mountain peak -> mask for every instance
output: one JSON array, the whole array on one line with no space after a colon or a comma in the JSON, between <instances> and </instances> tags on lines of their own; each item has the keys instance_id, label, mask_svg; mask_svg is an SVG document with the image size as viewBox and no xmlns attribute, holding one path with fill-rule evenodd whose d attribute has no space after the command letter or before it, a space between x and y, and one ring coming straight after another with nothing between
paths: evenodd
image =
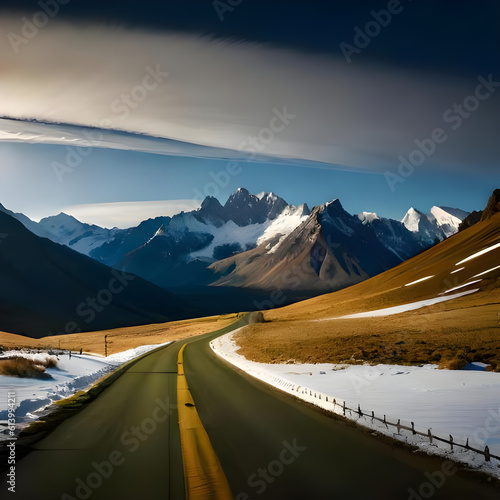
<instances>
[{"instance_id":1,"label":"mountain peak","mask_svg":"<svg viewBox=\"0 0 500 500\"><path fill-rule=\"evenodd\" d=\"M500 212L500 189L495 189L493 193L490 197L487 205L485 209L482 214L481 221L486 220L490 218L497 213Z\"/></svg>"},{"instance_id":2,"label":"mountain peak","mask_svg":"<svg viewBox=\"0 0 500 500\"><path fill-rule=\"evenodd\" d=\"M251 224L262 223L268 220L274 220L288 206L287 202L280 197L273 193L262 192L257 195L250 194L248 190L244 188L238 188L238 190L230 196L223 207L226 220L231 220L239 226L245 226Z\"/></svg>"},{"instance_id":3,"label":"mountain peak","mask_svg":"<svg viewBox=\"0 0 500 500\"><path fill-rule=\"evenodd\" d=\"M368 224L372 222L379 219L378 215L376 213L363 211L364 212L359 213L358 216L359 220L364 224Z\"/></svg>"}]
</instances>

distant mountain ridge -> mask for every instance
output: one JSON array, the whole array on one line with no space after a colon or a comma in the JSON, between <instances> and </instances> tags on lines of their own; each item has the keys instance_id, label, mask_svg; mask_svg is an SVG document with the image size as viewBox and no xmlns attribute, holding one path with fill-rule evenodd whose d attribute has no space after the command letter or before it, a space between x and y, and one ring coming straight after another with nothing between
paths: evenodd
<instances>
[{"instance_id":1,"label":"distant mountain ridge","mask_svg":"<svg viewBox=\"0 0 500 500\"><path fill-rule=\"evenodd\" d=\"M396 265L405 259L389 248L389 240L399 229L404 245L409 245L416 254L424 249L419 246L413 235L398 221L381 221L377 219L350 215L337 199L314 208L308 218L281 240L229 258L215 263L210 267L218 278L214 284L220 286L234 286L284 290L291 287L309 290L328 290L339 289L364 280Z\"/></svg>"},{"instance_id":2,"label":"distant mountain ridge","mask_svg":"<svg viewBox=\"0 0 500 500\"><path fill-rule=\"evenodd\" d=\"M105 266L88 257L50 240L33 234L18 220L6 213L0 211L0 231L3 235L0 250L0 330L37 338L45 335L104 329L181 319L189 316L188 307L172 294L136 276L118 271Z\"/></svg>"},{"instance_id":3,"label":"distant mountain ridge","mask_svg":"<svg viewBox=\"0 0 500 500\"><path fill-rule=\"evenodd\" d=\"M469 214L468 212L454 208L433 206L427 215L414 208L410 208L402 220L405 227L413 233L424 244L431 245L441 241L456 233L461 223Z\"/></svg>"},{"instance_id":4,"label":"distant mountain ridge","mask_svg":"<svg viewBox=\"0 0 500 500\"><path fill-rule=\"evenodd\" d=\"M314 272L321 268L320 278L311 276L307 286L324 288L342 286L361 280L387 269L417 254L456 231L466 212L445 207L433 207L430 214L426 215L413 208L409 210L402 222L381 217L371 212L363 212L355 216L348 214L337 199L317 207L311 212L306 204L295 207L274 193L263 192L256 195L240 187L223 205L215 197L206 196L199 209L170 216L161 216L143 221L138 226L125 229L108 229L84 223L64 213L43 219L38 224L17 213L19 220L38 234L87 255L101 263L119 270L133 273L165 289L186 286L205 286L214 284L225 286L255 285L272 283L272 278L263 281L256 276L262 271L256 268L251 272L255 274L250 280L241 276L247 259L256 259L255 254L268 268L277 258L288 259L286 252L310 251L312 256L309 264ZM308 221L310 227L320 227L320 233L313 232L316 243L315 248L309 248L309 240L296 230ZM224 262L228 258L240 270L226 268ZM367 254L363 244L373 249L373 260ZM330 272L326 272L333 258L336 262ZM346 250L346 256L339 250L340 246ZM335 269L335 277L329 276Z\"/></svg>"}]
</instances>

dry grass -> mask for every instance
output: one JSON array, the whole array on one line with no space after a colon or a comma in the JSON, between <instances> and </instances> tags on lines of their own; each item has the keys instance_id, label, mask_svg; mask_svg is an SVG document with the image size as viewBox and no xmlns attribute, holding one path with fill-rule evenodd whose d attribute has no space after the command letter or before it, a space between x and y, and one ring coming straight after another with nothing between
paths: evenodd
<instances>
[{"instance_id":1,"label":"dry grass","mask_svg":"<svg viewBox=\"0 0 500 500\"><path fill-rule=\"evenodd\" d=\"M47 337L39 339L33 339L23 336L0 332L0 345L6 349L21 348L25 347L42 349L59 348L66 350L80 351L104 355L104 336L107 335L108 355L143 345L161 343L178 340L214 331L229 325L236 320L236 314L227 315L148 325L93 332Z\"/></svg>"},{"instance_id":2,"label":"dry grass","mask_svg":"<svg viewBox=\"0 0 500 500\"><path fill-rule=\"evenodd\" d=\"M16 356L14 357L0 360L0 375L21 377L22 378L44 378L46 368L52 368L57 365L57 361L52 356L42 360L37 360Z\"/></svg>"},{"instance_id":3,"label":"dry grass","mask_svg":"<svg viewBox=\"0 0 500 500\"><path fill-rule=\"evenodd\" d=\"M405 364L437 363L443 368L460 368L468 361L480 361L491 364L494 370L500 370L500 272L497 270L469 289L480 287L480 292L467 296L409 312L383 317L348 319L332 319L348 314L379 309L435 297L440 293L460 285L476 274L498 265L500 258L500 248L462 265L466 268L458 273L450 273L460 267L455 264L474 253L500 241L500 214L487 221L456 235L426 252L376 277L341 291L325 295L276 310L264 312L267 323L248 326L239 336L240 353L256 361L276 363L289 361L306 362L357 363L361 362ZM432 275L431 279L408 287L404 284Z\"/></svg>"},{"instance_id":4,"label":"dry grass","mask_svg":"<svg viewBox=\"0 0 500 500\"><path fill-rule=\"evenodd\" d=\"M282 363L291 360L306 363L328 362L333 363L356 363L367 361L374 363L407 364L438 363L441 367L455 367L468 361L481 361L489 363L498 370L500 366L500 329L497 318L499 308L500 290L488 294L488 298L497 302L497 304L481 304L482 298L480 294L455 300L423 309L391 316L376 318L342 319L321 321L293 320L251 325L239 333L238 342L242 347L239 353L258 362Z\"/></svg>"}]
</instances>

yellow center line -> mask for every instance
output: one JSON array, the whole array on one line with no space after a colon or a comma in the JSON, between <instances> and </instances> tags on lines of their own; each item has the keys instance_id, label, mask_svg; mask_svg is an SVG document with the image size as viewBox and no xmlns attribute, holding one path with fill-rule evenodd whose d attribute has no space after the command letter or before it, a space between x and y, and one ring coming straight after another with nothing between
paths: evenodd
<instances>
[{"instance_id":1,"label":"yellow center line","mask_svg":"<svg viewBox=\"0 0 500 500\"><path fill-rule=\"evenodd\" d=\"M185 377L183 365L183 355L186 344L179 350L178 361L177 393L179 424L186 490L186 500L205 500L210 499L219 500L229 500L233 498L228 482L217 456L211 444L197 411Z\"/></svg>"}]
</instances>

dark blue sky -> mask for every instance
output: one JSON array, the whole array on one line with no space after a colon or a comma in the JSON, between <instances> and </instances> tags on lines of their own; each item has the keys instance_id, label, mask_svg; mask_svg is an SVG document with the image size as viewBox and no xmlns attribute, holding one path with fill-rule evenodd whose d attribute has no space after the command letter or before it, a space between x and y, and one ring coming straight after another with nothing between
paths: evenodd
<instances>
[{"instance_id":1,"label":"dark blue sky","mask_svg":"<svg viewBox=\"0 0 500 500\"><path fill-rule=\"evenodd\" d=\"M343 1L307 0L244 0L231 11L226 11L222 22L211 0L72 0L62 7L59 16L80 20L86 19L149 29L182 31L294 48L314 53L341 54L340 43L353 40L355 26L362 28L372 19L371 11L387 10L388 1L348 0ZM498 53L500 45L500 2L493 0L400 0L401 12L393 17L398 22L392 22L368 49L355 57L360 60L426 69L442 72L472 75L498 71L500 64ZM38 0L2 0L0 6L33 11L39 10Z\"/></svg>"}]
</instances>

